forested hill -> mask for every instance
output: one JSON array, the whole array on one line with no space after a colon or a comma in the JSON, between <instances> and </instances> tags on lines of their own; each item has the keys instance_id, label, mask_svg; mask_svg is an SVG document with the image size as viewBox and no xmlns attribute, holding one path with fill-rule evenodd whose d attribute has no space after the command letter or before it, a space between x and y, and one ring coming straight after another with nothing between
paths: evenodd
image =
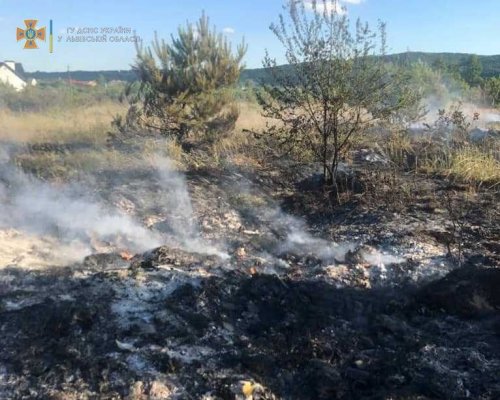
<instances>
[{"instance_id":1,"label":"forested hill","mask_svg":"<svg viewBox=\"0 0 500 400\"><path fill-rule=\"evenodd\" d=\"M40 71L25 73L25 76L39 80L48 81L65 80L70 79L82 81L89 81L103 79L107 81L117 80L126 81L132 81L136 79L135 73L131 70L118 70L96 71L78 71L60 72L46 72Z\"/></svg>"},{"instance_id":2,"label":"forested hill","mask_svg":"<svg viewBox=\"0 0 500 400\"><path fill-rule=\"evenodd\" d=\"M438 63L451 66L456 65L461 69L466 67L472 54L462 53L436 53L414 52L395 54L387 56L390 61L402 61L406 60L410 62L414 62L420 60L430 65L435 65ZM500 54L498 55L492 55L488 56L480 55L478 57L483 68L482 77L486 78L494 76L500 76Z\"/></svg>"},{"instance_id":3,"label":"forested hill","mask_svg":"<svg viewBox=\"0 0 500 400\"><path fill-rule=\"evenodd\" d=\"M420 61L432 66L439 65L457 68L459 71L463 71L467 66L472 54L462 53L435 53L413 52L394 54L386 56L387 61L397 63L411 63ZM494 76L500 76L500 55L492 55L490 56L478 56L480 62L483 68L481 75L484 79ZM256 83L269 80L269 75L265 68L259 68L244 70L241 76L241 81L254 81ZM279 68L287 69L289 65L284 65Z\"/></svg>"},{"instance_id":4,"label":"forested hill","mask_svg":"<svg viewBox=\"0 0 500 400\"><path fill-rule=\"evenodd\" d=\"M116 70L114 71L81 71L59 72L42 72L40 71L25 73L26 76L40 80L45 80L72 79L85 81L103 79L107 81L116 80L133 81L136 77L132 70ZM414 52L408 52L406 53L395 54L386 56L387 60L393 62L410 62L421 61L431 65L435 65L439 64L449 66L454 66L460 70L465 68L472 54L462 53L436 53ZM500 55L493 55L491 56L478 56L483 68L482 73L482 77L500 76ZM264 68L244 69L240 79L242 82L251 81L258 83L268 79L268 75ZM285 69L289 66L285 65L281 67Z\"/></svg>"}]
</instances>

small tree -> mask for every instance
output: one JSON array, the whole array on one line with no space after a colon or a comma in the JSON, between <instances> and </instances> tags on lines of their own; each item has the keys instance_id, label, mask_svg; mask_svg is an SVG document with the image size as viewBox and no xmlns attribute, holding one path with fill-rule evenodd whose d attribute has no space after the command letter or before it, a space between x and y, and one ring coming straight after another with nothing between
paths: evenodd
<instances>
[{"instance_id":1,"label":"small tree","mask_svg":"<svg viewBox=\"0 0 500 400\"><path fill-rule=\"evenodd\" d=\"M438 56L432 63L432 67L437 71L442 72L442 71L446 71L447 67L446 63L443 58L442 56Z\"/></svg>"},{"instance_id":2,"label":"small tree","mask_svg":"<svg viewBox=\"0 0 500 400\"><path fill-rule=\"evenodd\" d=\"M485 79L484 86L485 90L491 102L492 106L497 107L500 103L500 76L498 77L491 77L486 80Z\"/></svg>"},{"instance_id":3,"label":"small tree","mask_svg":"<svg viewBox=\"0 0 500 400\"><path fill-rule=\"evenodd\" d=\"M276 61L266 54L263 64L272 74L273 84L265 86L265 94L258 96L264 111L264 116L280 121L270 126L269 132L277 136L284 146L307 146L322 164L325 181L335 183L339 161L354 137L379 120L388 120L409 103L418 103L418 94L411 94L406 84L406 78L393 67L391 72L386 66L383 57L385 53L385 26L381 22L377 33L373 32L367 25L357 21L355 32L352 34L346 14L338 11L337 1L310 2L310 10L301 2L292 0L284 7L289 19L280 14L279 24L272 24L270 28L284 46L288 67L278 67Z\"/></svg>"},{"instance_id":4,"label":"small tree","mask_svg":"<svg viewBox=\"0 0 500 400\"><path fill-rule=\"evenodd\" d=\"M480 60L478 56L474 54L475 55L471 55L466 65L464 73L464 78L467 83L472 86L478 86L482 81L481 75L482 71L482 65Z\"/></svg>"},{"instance_id":5,"label":"small tree","mask_svg":"<svg viewBox=\"0 0 500 400\"><path fill-rule=\"evenodd\" d=\"M233 126L239 114L230 88L238 81L243 66L242 60L246 52L246 46L243 41L237 48L236 54L233 54L231 45L225 36L216 32L216 28L211 28L208 17L203 13L196 25L188 24L178 29L178 37L171 37L171 44L161 40L156 35L151 47L137 46L137 59L133 69L139 78L140 84L137 93L133 96L125 125L121 120L114 122L122 129L132 126L156 131L182 139L194 134L206 139L214 139L217 134L229 131Z\"/></svg>"}]
</instances>

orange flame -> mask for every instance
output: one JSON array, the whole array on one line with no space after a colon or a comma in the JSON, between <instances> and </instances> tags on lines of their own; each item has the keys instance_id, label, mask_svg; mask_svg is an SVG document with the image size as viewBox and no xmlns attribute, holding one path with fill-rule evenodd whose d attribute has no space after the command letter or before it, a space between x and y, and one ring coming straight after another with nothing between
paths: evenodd
<instances>
[{"instance_id":1,"label":"orange flame","mask_svg":"<svg viewBox=\"0 0 500 400\"><path fill-rule=\"evenodd\" d=\"M119 253L119 254L122 259L127 261L131 260L134 256L134 255L126 250L123 251Z\"/></svg>"}]
</instances>

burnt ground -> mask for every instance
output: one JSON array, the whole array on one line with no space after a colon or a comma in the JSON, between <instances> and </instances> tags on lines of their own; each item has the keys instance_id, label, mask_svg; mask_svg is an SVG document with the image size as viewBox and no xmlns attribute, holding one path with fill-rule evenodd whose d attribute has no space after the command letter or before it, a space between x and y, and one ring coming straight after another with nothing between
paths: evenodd
<instances>
[{"instance_id":1,"label":"burnt ground","mask_svg":"<svg viewBox=\"0 0 500 400\"><path fill-rule=\"evenodd\" d=\"M172 243L126 260L117 253L95 254L74 265L34 271L11 267L0 270L0 398L17 399L253 399L495 399L500 397L500 277L498 245L498 195L489 191L480 191L471 198L462 186L450 186L445 180L404 175L388 178L373 189L373 168L360 165L354 178L359 186L347 197L323 189L309 170L288 179L282 171L233 169L189 172L185 174L202 238L222 250L218 256L176 249ZM155 197L161 190L147 170L121 176L116 170L101 174L94 190L111 203L124 208L147 225L160 229L170 221L156 209Z\"/></svg>"}]
</instances>

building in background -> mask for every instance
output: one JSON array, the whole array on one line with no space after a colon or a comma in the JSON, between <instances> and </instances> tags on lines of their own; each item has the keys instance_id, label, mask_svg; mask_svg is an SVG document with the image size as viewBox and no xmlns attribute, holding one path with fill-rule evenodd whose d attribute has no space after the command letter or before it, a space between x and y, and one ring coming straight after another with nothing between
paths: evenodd
<instances>
[{"instance_id":1,"label":"building in background","mask_svg":"<svg viewBox=\"0 0 500 400\"><path fill-rule=\"evenodd\" d=\"M24 75L24 70L21 63L17 63L13 61L5 61L0 63L0 82L11 86L17 91L21 91L28 85L36 85L36 79L27 80Z\"/></svg>"}]
</instances>

